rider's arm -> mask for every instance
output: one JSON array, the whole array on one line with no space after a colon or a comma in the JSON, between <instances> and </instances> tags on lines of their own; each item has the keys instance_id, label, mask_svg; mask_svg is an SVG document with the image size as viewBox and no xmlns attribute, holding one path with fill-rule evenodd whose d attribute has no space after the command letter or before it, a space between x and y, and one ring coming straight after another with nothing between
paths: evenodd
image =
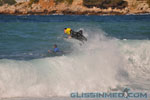
<instances>
[{"instance_id":1,"label":"rider's arm","mask_svg":"<svg viewBox=\"0 0 150 100\"><path fill-rule=\"evenodd\" d=\"M48 49L48 53L51 53L53 51L49 50Z\"/></svg>"}]
</instances>

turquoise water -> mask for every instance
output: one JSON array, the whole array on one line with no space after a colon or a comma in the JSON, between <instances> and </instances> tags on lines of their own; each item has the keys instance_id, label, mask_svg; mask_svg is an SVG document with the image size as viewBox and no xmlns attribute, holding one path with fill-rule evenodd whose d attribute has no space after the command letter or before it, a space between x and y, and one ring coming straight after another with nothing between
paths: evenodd
<instances>
[{"instance_id":1,"label":"turquoise water","mask_svg":"<svg viewBox=\"0 0 150 100\"><path fill-rule=\"evenodd\" d=\"M48 97L69 97L71 92L93 92L97 91L104 92L115 90L120 91L124 88L129 88L133 91L144 91L149 92L150 80L149 81L150 73L150 15L134 15L112 16L84 16L62 15L34 16L36 15L24 16L0 15L0 98L17 98L15 97L24 98L33 97L37 98ZM82 29L88 41L81 46L79 41L71 39L71 40L64 39L65 36L62 30L66 27L70 27L76 31ZM61 54L49 54L47 51L52 48L53 44L57 44L60 50L63 51Z\"/></svg>"}]
</instances>

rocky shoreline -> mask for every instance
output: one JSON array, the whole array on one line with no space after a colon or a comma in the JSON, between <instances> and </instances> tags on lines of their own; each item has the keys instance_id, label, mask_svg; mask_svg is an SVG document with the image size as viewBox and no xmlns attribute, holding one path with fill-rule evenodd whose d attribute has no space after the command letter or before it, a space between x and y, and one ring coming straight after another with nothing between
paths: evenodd
<instances>
[{"instance_id":1,"label":"rocky shoreline","mask_svg":"<svg viewBox=\"0 0 150 100\"><path fill-rule=\"evenodd\" d=\"M14 5L10 5L6 4L2 6L0 6L0 14L4 14L19 15L49 15L53 14L60 15L120 15L137 14L141 14L150 13L150 9L148 5L144 4L139 5L136 9L132 9L131 7L127 7L123 9L114 9L110 8L106 9L95 8L97 7L89 8L85 7L80 4L72 4L71 6L65 5L67 4L62 3L58 5L48 6L50 7L45 7L39 3L35 4L32 4L29 8L28 2L23 2L25 3L19 3Z\"/></svg>"}]
</instances>

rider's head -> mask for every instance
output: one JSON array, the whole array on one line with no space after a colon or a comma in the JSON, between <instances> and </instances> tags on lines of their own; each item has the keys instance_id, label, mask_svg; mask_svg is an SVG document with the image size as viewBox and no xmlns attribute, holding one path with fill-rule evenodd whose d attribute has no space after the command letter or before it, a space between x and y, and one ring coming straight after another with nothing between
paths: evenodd
<instances>
[{"instance_id":1,"label":"rider's head","mask_svg":"<svg viewBox=\"0 0 150 100\"><path fill-rule=\"evenodd\" d=\"M55 44L52 46L55 48L57 48L57 45Z\"/></svg>"},{"instance_id":2,"label":"rider's head","mask_svg":"<svg viewBox=\"0 0 150 100\"><path fill-rule=\"evenodd\" d=\"M64 28L64 32L66 35L66 29L68 28Z\"/></svg>"}]
</instances>

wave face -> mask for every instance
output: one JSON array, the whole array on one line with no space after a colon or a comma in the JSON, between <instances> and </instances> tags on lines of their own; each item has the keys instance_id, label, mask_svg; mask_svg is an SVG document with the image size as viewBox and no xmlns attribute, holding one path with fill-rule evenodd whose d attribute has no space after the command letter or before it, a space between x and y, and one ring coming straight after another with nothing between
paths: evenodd
<instances>
[{"instance_id":1,"label":"wave face","mask_svg":"<svg viewBox=\"0 0 150 100\"><path fill-rule=\"evenodd\" d=\"M149 46L150 42L145 40L141 41L137 40L120 40L113 38L106 37L104 32L100 30L92 31L92 37L91 32L86 30L85 32L89 39L88 42L81 46L75 41L71 40L72 47L73 51L71 54L61 56L44 58L25 61L12 60L4 59L0 60L0 98L9 97L43 97L64 96L68 96L72 92L89 92L104 91L108 92L115 88L117 89L127 87L131 88L135 90L144 90L148 89L149 83L150 72L149 55L150 55Z\"/></svg>"},{"instance_id":2,"label":"wave face","mask_svg":"<svg viewBox=\"0 0 150 100\"><path fill-rule=\"evenodd\" d=\"M150 37L149 33L150 33L149 27L150 15L122 16L16 16L0 15L0 98L27 97L33 97L37 98L44 97L69 97L71 92L101 92L120 91L124 88L129 88L135 91L150 91L149 87L150 83L150 40L149 42ZM79 44L79 41L73 40L68 40L62 39L63 37L62 32L64 27L71 27L75 30L80 30L82 27L84 34L88 39L88 41L82 45ZM66 52L66 53L59 55L51 55L47 54L47 50L51 48L56 42L60 49Z\"/></svg>"},{"instance_id":3,"label":"wave face","mask_svg":"<svg viewBox=\"0 0 150 100\"><path fill-rule=\"evenodd\" d=\"M47 58L37 59L29 61L25 61L7 60L5 59L0 61L0 87L1 87L0 91L1 97L9 97L13 96L20 97L29 96L33 97L42 96L69 96L69 93L75 91L97 91L102 90L106 91L111 87L115 87L118 83L117 79L116 81L116 76L117 70L120 64L120 56L115 56L118 54L118 50L116 49L116 45L115 41L107 39L107 38L102 35L100 36L97 34L93 37L94 39L91 38L87 43L82 46L75 42L77 41L72 41L73 47L73 52L69 55Z\"/></svg>"}]
</instances>

